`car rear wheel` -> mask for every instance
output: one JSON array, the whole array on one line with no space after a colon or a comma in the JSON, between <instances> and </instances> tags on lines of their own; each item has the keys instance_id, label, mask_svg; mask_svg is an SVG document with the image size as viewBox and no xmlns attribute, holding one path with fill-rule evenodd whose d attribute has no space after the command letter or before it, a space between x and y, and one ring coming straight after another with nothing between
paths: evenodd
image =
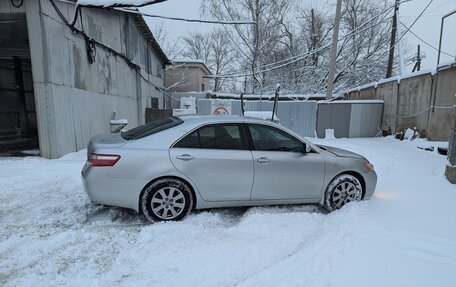
<instances>
[{"instance_id":1,"label":"car rear wheel","mask_svg":"<svg viewBox=\"0 0 456 287\"><path fill-rule=\"evenodd\" d=\"M327 187L325 195L324 206L328 211L332 211L336 209L339 209L349 202L353 201L357 201L361 200L362 196L362 187L360 182L355 176L348 174L341 174L333 179Z\"/></svg>"},{"instance_id":2,"label":"car rear wheel","mask_svg":"<svg viewBox=\"0 0 456 287\"><path fill-rule=\"evenodd\" d=\"M141 200L141 207L142 211L148 220L152 222L159 221L179 221L186 217L191 210L193 203L193 195L188 185L180 180L173 178L164 178L153 183L145 190Z\"/></svg>"}]
</instances>

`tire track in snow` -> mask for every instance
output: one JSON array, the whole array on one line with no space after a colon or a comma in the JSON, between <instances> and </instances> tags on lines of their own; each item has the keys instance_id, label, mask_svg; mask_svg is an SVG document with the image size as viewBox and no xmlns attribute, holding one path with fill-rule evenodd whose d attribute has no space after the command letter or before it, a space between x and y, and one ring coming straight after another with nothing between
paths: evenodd
<instances>
[{"instance_id":1,"label":"tire track in snow","mask_svg":"<svg viewBox=\"0 0 456 287\"><path fill-rule=\"evenodd\" d=\"M336 211L325 216L322 223L323 226L320 232L313 234L311 244L303 244L299 245L295 252L273 263L259 272L254 274L235 284L235 286L314 286L317 279L320 284L323 279L330 286L332 278L321 278L319 274L331 274L333 269L337 266L337 261L344 256L345 253L352 249L357 228L363 213L362 203L351 203L342 210ZM302 266L302 262L307 262L303 265Z\"/></svg>"}]
</instances>

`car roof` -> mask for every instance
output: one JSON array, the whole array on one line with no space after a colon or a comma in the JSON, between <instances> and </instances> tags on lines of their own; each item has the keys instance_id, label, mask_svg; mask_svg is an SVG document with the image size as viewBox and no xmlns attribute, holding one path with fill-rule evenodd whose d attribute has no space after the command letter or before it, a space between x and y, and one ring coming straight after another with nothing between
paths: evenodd
<instances>
[{"instance_id":1,"label":"car roof","mask_svg":"<svg viewBox=\"0 0 456 287\"><path fill-rule=\"evenodd\" d=\"M178 117L187 123L196 124L194 125L215 123L224 123L228 122L239 123L244 122L265 124L269 123L274 124L273 122L256 118L250 117L246 117L235 115L220 116L204 115L183 115Z\"/></svg>"}]
</instances>

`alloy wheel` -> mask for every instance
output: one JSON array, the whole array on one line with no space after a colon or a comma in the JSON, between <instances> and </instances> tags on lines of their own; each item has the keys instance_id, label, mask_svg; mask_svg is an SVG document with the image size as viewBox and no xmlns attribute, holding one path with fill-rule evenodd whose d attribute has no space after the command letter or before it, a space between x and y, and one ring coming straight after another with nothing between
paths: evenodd
<instances>
[{"instance_id":1,"label":"alloy wheel","mask_svg":"<svg viewBox=\"0 0 456 287\"><path fill-rule=\"evenodd\" d=\"M345 181L338 184L335 188L332 195L332 199L337 208L340 208L349 202L359 200L360 198L360 192L359 190L353 183Z\"/></svg>"},{"instance_id":2,"label":"alloy wheel","mask_svg":"<svg viewBox=\"0 0 456 287\"><path fill-rule=\"evenodd\" d=\"M185 197L182 191L174 187L163 187L156 192L153 196L151 202L151 207L152 211L158 218L166 220L171 220L179 216L183 211L185 207Z\"/></svg>"}]
</instances>

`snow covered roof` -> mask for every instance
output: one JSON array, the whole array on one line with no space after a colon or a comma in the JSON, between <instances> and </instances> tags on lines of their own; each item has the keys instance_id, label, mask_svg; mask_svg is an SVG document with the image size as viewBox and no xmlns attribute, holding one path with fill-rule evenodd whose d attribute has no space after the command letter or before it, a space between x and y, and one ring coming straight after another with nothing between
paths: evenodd
<instances>
[{"instance_id":1,"label":"snow covered roof","mask_svg":"<svg viewBox=\"0 0 456 287\"><path fill-rule=\"evenodd\" d=\"M420 71L405 74L401 76L395 76L388 78L380 79L380 80L365 84L361 86L357 86L350 89L344 92L346 94L362 90L369 88L376 88L381 84L397 81L399 84L401 80L405 79L419 76L429 74L432 76L436 73L436 69L429 68L431 69L424 69ZM456 61L451 62L443 64L443 66L439 65L439 69L441 67L450 67L454 65L456 65Z\"/></svg>"},{"instance_id":2,"label":"snow covered roof","mask_svg":"<svg viewBox=\"0 0 456 287\"><path fill-rule=\"evenodd\" d=\"M382 100L337 100L333 101L318 101L319 104L384 104L384 101Z\"/></svg>"},{"instance_id":3,"label":"snow covered roof","mask_svg":"<svg viewBox=\"0 0 456 287\"><path fill-rule=\"evenodd\" d=\"M327 96L324 94L279 94L279 98L285 98L303 100L308 100L323 99ZM275 97L274 94L264 94L262 95L244 95L245 100L246 99L250 99L254 98L255 99L260 98L260 97L265 100L272 99ZM217 92L216 94L217 98L223 98L238 99L240 98L240 94L225 93ZM333 94L333 98L337 98L341 96L338 94Z\"/></svg>"},{"instance_id":4,"label":"snow covered roof","mask_svg":"<svg viewBox=\"0 0 456 287\"><path fill-rule=\"evenodd\" d=\"M181 59L173 59L172 62L175 63L192 63L201 64L205 64L205 62L201 59L193 59L187 58L183 58Z\"/></svg>"},{"instance_id":5,"label":"snow covered roof","mask_svg":"<svg viewBox=\"0 0 456 287\"><path fill-rule=\"evenodd\" d=\"M399 83L400 81L400 77L398 76L392 76L394 77L386 78L382 79L378 81L378 85L391 82L396 81Z\"/></svg>"},{"instance_id":6,"label":"snow covered roof","mask_svg":"<svg viewBox=\"0 0 456 287\"><path fill-rule=\"evenodd\" d=\"M444 62L439 64L437 68L439 70L441 70L449 68L456 66L456 61L454 60L452 61Z\"/></svg>"},{"instance_id":7,"label":"snow covered roof","mask_svg":"<svg viewBox=\"0 0 456 287\"><path fill-rule=\"evenodd\" d=\"M78 0L77 3L78 5L96 7L140 7L144 6L159 3L167 0Z\"/></svg>"},{"instance_id":8,"label":"snow covered roof","mask_svg":"<svg viewBox=\"0 0 456 287\"><path fill-rule=\"evenodd\" d=\"M423 69L423 70L411 73L403 74L405 75L400 76L400 80L402 80L408 78L419 76L427 74L434 75L436 71L436 70L431 68L429 69Z\"/></svg>"},{"instance_id":9,"label":"snow covered roof","mask_svg":"<svg viewBox=\"0 0 456 287\"><path fill-rule=\"evenodd\" d=\"M271 120L272 116L272 111L245 111L244 114L245 117L258 118L258 119L267 120ZM277 116L278 115L274 114L274 120L278 120Z\"/></svg>"},{"instance_id":10,"label":"snow covered roof","mask_svg":"<svg viewBox=\"0 0 456 287\"><path fill-rule=\"evenodd\" d=\"M176 69L179 65L196 65L201 66L206 70L206 74L208 75L212 75L212 73L203 60L187 59L176 59L178 60L173 60L171 61L173 65L176 65Z\"/></svg>"}]
</instances>

